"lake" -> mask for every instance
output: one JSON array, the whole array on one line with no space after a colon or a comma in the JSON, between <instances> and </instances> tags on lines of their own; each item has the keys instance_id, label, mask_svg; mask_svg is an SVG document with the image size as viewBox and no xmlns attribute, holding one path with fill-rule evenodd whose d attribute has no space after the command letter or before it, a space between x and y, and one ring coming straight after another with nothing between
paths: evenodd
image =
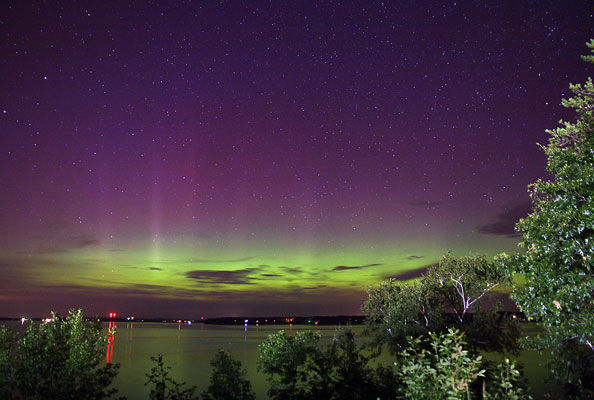
<instances>
[{"instance_id":1,"label":"lake","mask_svg":"<svg viewBox=\"0 0 594 400\"><path fill-rule=\"evenodd\" d=\"M122 365L115 383L121 394L132 400L147 400L150 389L144 386L145 376L152 366L151 357L160 353L164 355L165 362L172 367L171 373L176 381L184 381L197 386L199 391L206 389L210 378L210 361L218 349L222 348L230 352L235 359L241 361L258 399L267 399L268 386L264 376L256 371L258 345L270 334L281 330L292 331L309 329L321 331L324 342L329 343L334 334L336 326L296 326L268 325L262 326L248 325L247 329L243 326L198 324L136 323L117 323L115 339L113 343L113 361ZM359 333L363 327L355 327Z\"/></svg>"},{"instance_id":2,"label":"lake","mask_svg":"<svg viewBox=\"0 0 594 400\"><path fill-rule=\"evenodd\" d=\"M119 389L120 395L124 395L130 400L147 400L150 388L143 385L146 380L145 375L153 365L149 358L160 353L164 355L164 362L172 367L171 373L174 380L187 382L191 385L198 385L198 392L207 388L211 372L209 363L217 350L222 348L230 352L235 359L241 361L258 399L263 400L267 399L268 385L264 376L256 371L259 344L270 334L279 331L316 330L322 332L324 345L331 341L337 326L308 326L266 325L262 326L250 325L246 328L242 326L174 323L117 322L114 341L106 350L106 358L121 365L120 373L115 381L115 386ZM531 386L535 400L561 397L556 386L546 382L546 357L534 351L523 351L519 358L525 364L525 374ZM380 356L379 362L390 363L392 358L387 354ZM354 333L360 336L363 326L354 326ZM487 358L502 358L502 355L488 354ZM16 324L9 323L5 325L16 327Z\"/></svg>"}]
</instances>

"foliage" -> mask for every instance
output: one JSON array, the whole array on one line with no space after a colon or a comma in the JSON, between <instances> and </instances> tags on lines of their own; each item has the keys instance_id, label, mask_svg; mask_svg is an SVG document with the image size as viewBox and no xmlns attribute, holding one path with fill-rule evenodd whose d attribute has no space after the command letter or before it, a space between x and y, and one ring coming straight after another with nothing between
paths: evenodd
<instances>
[{"instance_id":1,"label":"foliage","mask_svg":"<svg viewBox=\"0 0 594 400\"><path fill-rule=\"evenodd\" d=\"M521 374L515 361L510 361L507 357L503 363L493 365L485 366L486 371L485 375L490 379L483 380L482 393L482 399L487 400L516 400L531 399L527 392L526 384L521 379Z\"/></svg>"},{"instance_id":2,"label":"foliage","mask_svg":"<svg viewBox=\"0 0 594 400\"><path fill-rule=\"evenodd\" d=\"M383 281L376 287L368 288L368 299L363 306L363 310L367 315L368 328L376 334L376 344L387 344L392 352L396 352L406 345L408 336L427 336L429 332L444 332L448 325L453 325L466 332L472 347L494 350L514 350L517 346L517 331L516 322L509 318L491 311L482 311L480 305L490 291L506 282L507 278L502 270L483 256L471 256L456 258L446 253L437 266L432 267L418 280L410 283L393 280ZM487 325L489 329L483 329Z\"/></svg>"},{"instance_id":3,"label":"foliage","mask_svg":"<svg viewBox=\"0 0 594 400\"><path fill-rule=\"evenodd\" d=\"M466 318L463 324L451 324L458 327L465 332L465 336L471 348L503 353L507 352L517 354L520 349L519 339L521 334L520 322L511 315L506 313L494 311L500 309L496 303L491 309L484 310L478 309L473 313L471 318Z\"/></svg>"},{"instance_id":4,"label":"foliage","mask_svg":"<svg viewBox=\"0 0 594 400\"><path fill-rule=\"evenodd\" d=\"M303 364L299 365L297 371L297 377L295 399L305 400L310 399L331 399L333 394L333 387L331 384L334 378L334 373L332 360L326 357L323 351L320 348L316 354L311 354L304 360Z\"/></svg>"},{"instance_id":5,"label":"foliage","mask_svg":"<svg viewBox=\"0 0 594 400\"><path fill-rule=\"evenodd\" d=\"M14 332L3 326L0 329L0 399L8 399L12 398L12 389L14 377L14 371L12 367L12 360L14 356L14 349L16 341L16 336Z\"/></svg>"},{"instance_id":6,"label":"foliage","mask_svg":"<svg viewBox=\"0 0 594 400\"><path fill-rule=\"evenodd\" d=\"M306 394L303 398L314 399L324 398L329 400L350 399L377 399L373 370L368 367L368 358L364 356L355 343L355 336L350 328L343 328L336 331L331 345L318 353L316 357L309 357L305 364L300 368L301 375L300 386Z\"/></svg>"},{"instance_id":7,"label":"foliage","mask_svg":"<svg viewBox=\"0 0 594 400\"><path fill-rule=\"evenodd\" d=\"M32 398L55 399L99 399L110 398L116 394L116 389L109 388L118 371L119 365L105 364L104 357L107 338L99 323L90 323L85 320L81 310L71 310L65 319L53 312L50 322L38 324L31 323L23 335L18 337L4 329L0 333L2 344L0 348L0 366L6 374L0 382L3 386L0 390L4 398L11 399ZM10 361L6 362L6 356L10 357Z\"/></svg>"},{"instance_id":8,"label":"foliage","mask_svg":"<svg viewBox=\"0 0 594 400\"><path fill-rule=\"evenodd\" d=\"M293 336L289 336L286 332L281 330L268 336L259 346L259 351L258 370L269 376L271 387L269 391L269 396L274 399L286 399L293 400L299 398L297 388L299 367L305 363L308 357L317 355L318 351L318 346L321 336L318 332L304 331L299 331Z\"/></svg>"},{"instance_id":9,"label":"foliage","mask_svg":"<svg viewBox=\"0 0 594 400\"><path fill-rule=\"evenodd\" d=\"M334 370L332 375L333 379L330 385L333 389L333 394L331 399L376 399L375 392L373 385L372 371L367 366L368 360L359 350L355 342L355 338L351 329L340 329L335 336L332 345L326 353L326 358L331 361Z\"/></svg>"},{"instance_id":10,"label":"foliage","mask_svg":"<svg viewBox=\"0 0 594 400\"><path fill-rule=\"evenodd\" d=\"M202 394L203 400L251 400L255 399L255 395L252 390L250 382L244 378L245 372L242 368L241 362L234 360L230 354L223 350L219 350L211 361L212 373L208 390Z\"/></svg>"},{"instance_id":11,"label":"foliage","mask_svg":"<svg viewBox=\"0 0 594 400\"><path fill-rule=\"evenodd\" d=\"M151 391L149 396L150 400L194 400L199 398L193 394L196 390L196 385L189 388L184 388L185 382L178 382L171 378L169 375L170 366L165 365L162 354L158 354L157 357L150 357L155 364L147 375L146 373L147 380L144 386L152 385Z\"/></svg>"},{"instance_id":12,"label":"foliage","mask_svg":"<svg viewBox=\"0 0 594 400\"><path fill-rule=\"evenodd\" d=\"M374 369L372 377L377 397L383 400L395 400L399 398L397 388L403 385L397 370L394 364L386 366L380 364Z\"/></svg>"},{"instance_id":13,"label":"foliage","mask_svg":"<svg viewBox=\"0 0 594 400\"><path fill-rule=\"evenodd\" d=\"M336 400L348 399L355 400L395 399L395 387L398 382L394 367L378 366L375 370L369 367L368 358L362 354L361 349L356 345L354 334L350 328L337 330L330 346L323 348L319 345L320 333L298 332L294 337L286 335L283 331L269 336L260 348L260 369L270 377L271 387L269 394L273 399L286 399L315 400L319 399ZM294 360L287 364L286 359Z\"/></svg>"},{"instance_id":14,"label":"foliage","mask_svg":"<svg viewBox=\"0 0 594 400\"><path fill-rule=\"evenodd\" d=\"M443 307L439 301L438 297L429 291L429 287L424 280L409 283L393 280L380 282L378 286L368 288L368 299L363 306L363 310L367 315L366 323L369 329L375 333L375 337L378 344L387 343L393 353L406 342L406 337L423 335L432 330L436 330L443 326Z\"/></svg>"},{"instance_id":15,"label":"foliage","mask_svg":"<svg viewBox=\"0 0 594 400\"><path fill-rule=\"evenodd\" d=\"M488 292L505 282L506 278L503 270L493 263L488 261L484 256L469 256L457 258L446 252L440 261L438 267L429 268L423 280L429 288L430 293L437 296L446 307L446 311L453 312L457 321L462 324L469 312L476 310L481 301Z\"/></svg>"},{"instance_id":16,"label":"foliage","mask_svg":"<svg viewBox=\"0 0 594 400\"><path fill-rule=\"evenodd\" d=\"M524 236L520 245L528 251L512 256L503 255L500 260L507 268L510 275L520 274L524 277L515 283L513 297L526 315L542 322L550 335L560 342L575 339L593 349L594 319L594 204L594 90L592 79L588 78L585 84L569 85L574 97L562 100L562 106L575 109L578 115L577 121L573 123L560 121L562 126L546 132L550 134L549 144L540 146L548 157L547 170L554 177L550 180L539 180L529 187L534 212L519 221L516 227ZM594 39L588 45L594 54ZM583 59L594 62L590 56Z\"/></svg>"},{"instance_id":17,"label":"foliage","mask_svg":"<svg viewBox=\"0 0 594 400\"><path fill-rule=\"evenodd\" d=\"M463 349L462 334L450 329L447 334L438 335L434 333L429 333L429 350L425 344L426 340L419 338L409 338L409 346L403 350L399 354L401 360L399 372L403 382L402 397L406 399L431 400L436 399L457 399L470 398L470 384L484 375L485 371L481 369L481 356L471 357L467 351Z\"/></svg>"},{"instance_id":18,"label":"foliage","mask_svg":"<svg viewBox=\"0 0 594 400\"><path fill-rule=\"evenodd\" d=\"M398 391L400 398L407 399L429 400L446 399L450 400L475 398L490 399L529 400L530 396L526 394L525 390L518 382L520 374L514 363L506 359L505 363L495 366L489 380L486 380L486 365L481 356L474 355L464 348L463 333L451 329L446 333L439 334L430 333L427 338L408 338L408 346L399 353L398 373L402 381Z\"/></svg>"},{"instance_id":19,"label":"foliage","mask_svg":"<svg viewBox=\"0 0 594 400\"><path fill-rule=\"evenodd\" d=\"M594 398L594 352L586 345L575 341L565 341L559 346L552 347L552 355L551 360L547 366L552 378L559 382L565 393L565 399L576 399Z\"/></svg>"}]
</instances>

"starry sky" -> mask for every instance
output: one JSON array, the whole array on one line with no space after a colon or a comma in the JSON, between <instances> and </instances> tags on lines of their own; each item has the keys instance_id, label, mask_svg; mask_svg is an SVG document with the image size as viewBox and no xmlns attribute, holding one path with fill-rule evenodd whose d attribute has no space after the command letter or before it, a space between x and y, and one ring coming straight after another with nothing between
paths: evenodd
<instances>
[{"instance_id":1,"label":"starry sky","mask_svg":"<svg viewBox=\"0 0 594 400\"><path fill-rule=\"evenodd\" d=\"M405 280L416 278L448 249L455 254L482 253L490 255L517 249L513 224L530 210L526 186L544 175L545 157L535 144L548 140L544 129L555 127L559 118L573 118L560 105L569 83L582 82L592 71L579 58L592 34L594 5L587 1L295 2L291 1L147 2L2 2L0 12L0 316L46 315L51 311L83 306L87 313L149 316L314 315L359 313L366 286L389 277Z\"/></svg>"}]
</instances>

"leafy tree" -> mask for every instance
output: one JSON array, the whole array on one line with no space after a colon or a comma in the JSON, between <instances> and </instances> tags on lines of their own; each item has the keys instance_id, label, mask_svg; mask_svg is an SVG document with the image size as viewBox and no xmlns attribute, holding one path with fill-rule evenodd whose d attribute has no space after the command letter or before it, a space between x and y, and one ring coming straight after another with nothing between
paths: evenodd
<instances>
[{"instance_id":1,"label":"leafy tree","mask_svg":"<svg viewBox=\"0 0 594 400\"><path fill-rule=\"evenodd\" d=\"M447 253L441 259L438 267L429 268L423 279L429 288L429 292L437 296L446 307L446 311L454 313L457 322L462 323L470 312L477 309L480 302L488 292L505 282L506 278L504 271L492 262L488 261L484 256L469 256L456 258Z\"/></svg>"},{"instance_id":2,"label":"leafy tree","mask_svg":"<svg viewBox=\"0 0 594 400\"><path fill-rule=\"evenodd\" d=\"M334 389L331 399L376 399L372 371L368 366L368 359L360 351L355 342L355 337L351 329L339 329L336 334L331 347L327 351L327 359L331 360L334 371L332 375L333 379L330 386Z\"/></svg>"},{"instance_id":3,"label":"leafy tree","mask_svg":"<svg viewBox=\"0 0 594 400\"><path fill-rule=\"evenodd\" d=\"M506 282L507 278L503 271L483 256L470 256L458 258L445 254L437 266L429 268L426 274L413 283L389 280L368 289L368 299L362 307L368 317L367 322L369 329L376 334L376 345L387 344L392 352L396 352L407 344L407 336L427 336L429 332L444 332L447 325L453 325L466 332L472 346L492 350L515 349L517 345L517 333L516 324L512 319L491 311L482 311L480 305L490 291ZM485 325L490 329L484 330Z\"/></svg>"},{"instance_id":4,"label":"leafy tree","mask_svg":"<svg viewBox=\"0 0 594 400\"><path fill-rule=\"evenodd\" d=\"M72 399L103 399L113 397L118 390L109 388L118 371L119 366L105 363L104 359L107 336L99 323L91 323L86 321L81 310L71 310L65 319L53 312L50 322L38 324L31 323L23 335L17 336L4 329L0 331L0 368L2 372L0 392L3 398L25 399L30 398L57 399L63 400Z\"/></svg>"},{"instance_id":5,"label":"leafy tree","mask_svg":"<svg viewBox=\"0 0 594 400\"><path fill-rule=\"evenodd\" d=\"M325 349L319 351L316 357L308 357L305 364L299 368L300 376L299 387L303 388L304 398L311 399L324 398L330 400L339 400L343 399L358 400L368 399L376 400L378 392L374 372L368 365L368 357L364 356L357 344L352 330L348 327L337 330L330 346Z\"/></svg>"},{"instance_id":6,"label":"leafy tree","mask_svg":"<svg viewBox=\"0 0 594 400\"><path fill-rule=\"evenodd\" d=\"M562 344L552 347L552 355L551 360L547 366L552 377L557 380L564 391L565 398L570 399L579 399L594 398L594 352L587 346L580 344L575 341L564 341Z\"/></svg>"},{"instance_id":7,"label":"leafy tree","mask_svg":"<svg viewBox=\"0 0 594 400\"><path fill-rule=\"evenodd\" d=\"M16 340L16 336L14 332L3 326L0 329L0 399L9 399L13 398L12 391L14 383L14 372L13 365L14 351Z\"/></svg>"},{"instance_id":8,"label":"leafy tree","mask_svg":"<svg viewBox=\"0 0 594 400\"><path fill-rule=\"evenodd\" d=\"M285 399L294 400L302 397L298 389L297 385L299 378L299 367L303 365L310 356L316 356L318 353L318 347L321 336L318 332L304 331L299 331L293 336L289 336L286 332L281 330L268 336L259 346L259 351L258 370L269 376L271 387L269 391L269 396L274 399Z\"/></svg>"},{"instance_id":9,"label":"leafy tree","mask_svg":"<svg viewBox=\"0 0 594 400\"><path fill-rule=\"evenodd\" d=\"M202 396L203 400L251 400L255 399L255 395L252 389L249 381L244 378L245 372L242 368L241 362L234 360L230 354L223 350L219 350L211 362L212 369L213 369L208 389Z\"/></svg>"},{"instance_id":10,"label":"leafy tree","mask_svg":"<svg viewBox=\"0 0 594 400\"><path fill-rule=\"evenodd\" d=\"M509 352L514 353L518 353L520 349L521 326L519 321L513 318L510 314L498 312L500 308L498 302L489 309L478 309L472 314L472 318L467 319L463 324L453 324L465 332L470 348L504 353Z\"/></svg>"},{"instance_id":11,"label":"leafy tree","mask_svg":"<svg viewBox=\"0 0 594 400\"><path fill-rule=\"evenodd\" d=\"M407 336L419 336L433 330L440 329L443 325L443 318L444 308L436 295L430 291L430 287L424 279L410 283L394 280L388 280L379 283L377 287L368 287L368 298L362 307L367 316L366 322L369 330L375 333L375 340L377 345L387 344L392 352L395 352L405 344Z\"/></svg>"},{"instance_id":12,"label":"leafy tree","mask_svg":"<svg viewBox=\"0 0 594 400\"><path fill-rule=\"evenodd\" d=\"M485 380L486 370L484 361L480 355L474 355L465 348L464 335L458 331L450 329L447 333L438 334L430 332L427 338L408 338L408 345L399 353L398 372L403 384L397 389L399 398L421 400L436 400L446 399L450 400L475 398L488 399L527 400L531 398L519 381L519 372L516 368L514 363L506 359L505 363L496 365L489 381Z\"/></svg>"},{"instance_id":13,"label":"leafy tree","mask_svg":"<svg viewBox=\"0 0 594 400\"><path fill-rule=\"evenodd\" d=\"M401 360L399 364L401 378L403 382L402 397L406 399L431 400L436 399L462 399L466 397L470 398L470 386L472 382L483 376L485 371L481 369L481 356L471 356L463 347L462 335L455 331L451 330L446 334L439 335L434 333L429 333L429 339L413 338L409 336L409 345L398 354ZM428 349L424 342L430 345L430 349Z\"/></svg>"},{"instance_id":14,"label":"leafy tree","mask_svg":"<svg viewBox=\"0 0 594 400\"><path fill-rule=\"evenodd\" d=\"M320 333L298 332L293 338L282 332L270 335L260 348L260 369L270 376L272 386L269 395L275 399L285 399L314 400L320 399L335 400L360 400L395 399L395 387L398 381L393 366L386 367L379 365L373 370L369 365L369 358L365 356L356 344L354 334L350 328L337 330L330 346L323 348L319 345Z\"/></svg>"},{"instance_id":15,"label":"leafy tree","mask_svg":"<svg viewBox=\"0 0 594 400\"><path fill-rule=\"evenodd\" d=\"M373 376L374 385L377 397L383 400L394 400L398 399L398 395L397 388L402 387L402 382L398 374L398 370L393 364L386 366L378 364L373 372Z\"/></svg>"},{"instance_id":16,"label":"leafy tree","mask_svg":"<svg viewBox=\"0 0 594 400\"><path fill-rule=\"evenodd\" d=\"M552 177L546 180L541 179L529 186L529 190L533 205L533 212L518 222L516 229L524 234L520 246L527 250L523 253L510 256L502 255L501 260L511 275L519 274L523 277L514 281L513 296L523 312L529 317L542 321L553 341L574 340L594 350L594 145L594 89L592 78L588 78L584 84L569 85L574 97L562 100L562 106L577 111L577 119L574 123L560 121L561 127L548 131L550 138L547 145L540 145L547 157L547 170ZM594 56L583 56L585 61L594 63ZM594 38L587 44L594 54Z\"/></svg>"},{"instance_id":17,"label":"leafy tree","mask_svg":"<svg viewBox=\"0 0 594 400\"><path fill-rule=\"evenodd\" d=\"M146 375L147 379L144 386L152 385L150 393L150 400L196 400L199 398L193 394L196 390L196 386L185 388L185 382L178 382L171 378L169 375L170 366L165 365L162 354L158 354L157 357L151 357L151 359L155 364Z\"/></svg>"},{"instance_id":18,"label":"leafy tree","mask_svg":"<svg viewBox=\"0 0 594 400\"><path fill-rule=\"evenodd\" d=\"M325 351L318 347L317 352L308 354L303 363L298 366L297 371L296 390L295 399L305 400L324 399L330 400L334 394L334 385L332 384L336 378L335 376L334 361L329 355L329 351Z\"/></svg>"}]
</instances>

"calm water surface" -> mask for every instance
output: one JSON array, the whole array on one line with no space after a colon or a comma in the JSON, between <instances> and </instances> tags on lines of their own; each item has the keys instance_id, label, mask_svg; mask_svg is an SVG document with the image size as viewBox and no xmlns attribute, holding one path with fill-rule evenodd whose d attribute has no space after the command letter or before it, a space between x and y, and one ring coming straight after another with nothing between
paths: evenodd
<instances>
[{"instance_id":1,"label":"calm water surface","mask_svg":"<svg viewBox=\"0 0 594 400\"><path fill-rule=\"evenodd\" d=\"M149 358L160 353L164 355L165 362L172 367L171 373L176 381L184 381L198 386L199 392L207 388L211 372L209 363L218 349L222 348L230 352L235 359L241 361L258 399L267 399L268 386L263 375L256 371L258 346L269 334L280 331L317 330L322 333L324 342L330 342L337 327L333 326L312 327L308 326L250 326L246 329L242 326L228 326L204 324L194 324L190 326L186 324L140 323L117 323L115 338L112 348L108 348L106 357L112 357L112 361L121 365L121 369L115 383L121 394L132 400L147 400L150 389L144 386L146 379L145 375L153 365ZM355 327L356 332L360 332L363 327Z\"/></svg>"}]
</instances>

